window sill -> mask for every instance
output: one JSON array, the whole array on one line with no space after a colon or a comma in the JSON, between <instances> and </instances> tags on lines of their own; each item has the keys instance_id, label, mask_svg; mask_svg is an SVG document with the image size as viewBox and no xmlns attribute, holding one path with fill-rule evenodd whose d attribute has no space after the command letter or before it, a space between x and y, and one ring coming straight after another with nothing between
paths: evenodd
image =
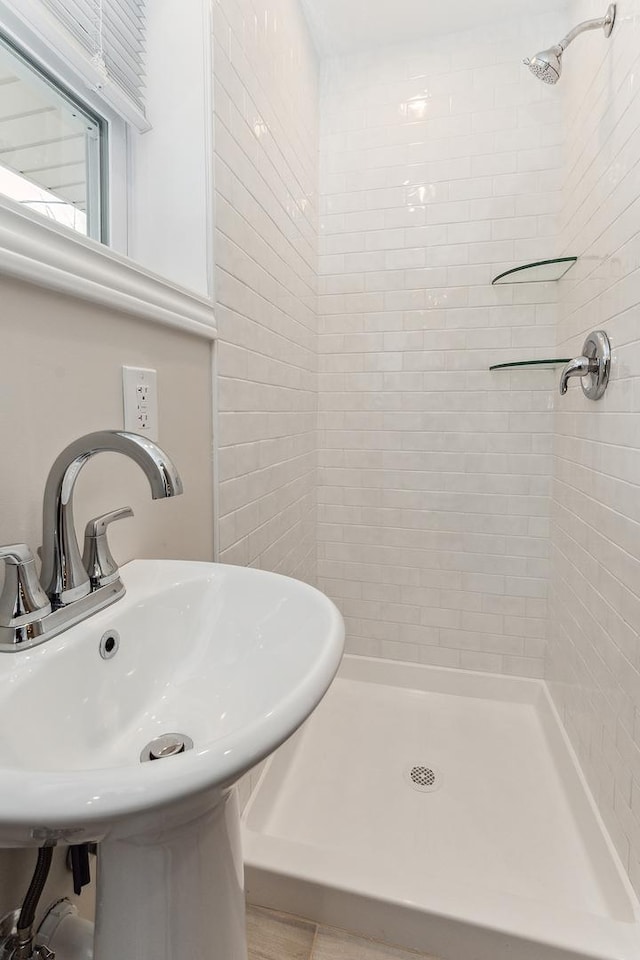
<instances>
[{"instance_id":1,"label":"window sill","mask_svg":"<svg viewBox=\"0 0 640 960\"><path fill-rule=\"evenodd\" d=\"M216 336L213 302L165 280L111 249L57 224L50 223L34 213L5 198L0 198L0 273L48 289L213 340Z\"/></svg>"}]
</instances>

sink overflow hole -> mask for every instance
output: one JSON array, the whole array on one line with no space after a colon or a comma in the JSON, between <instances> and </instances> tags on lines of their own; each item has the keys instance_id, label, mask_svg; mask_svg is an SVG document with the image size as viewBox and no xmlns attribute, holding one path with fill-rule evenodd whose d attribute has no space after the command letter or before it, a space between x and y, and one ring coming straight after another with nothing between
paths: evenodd
<instances>
[{"instance_id":1,"label":"sink overflow hole","mask_svg":"<svg viewBox=\"0 0 640 960\"><path fill-rule=\"evenodd\" d=\"M160 736L151 741L145 746L140 755L140 762L147 762L164 759L187 751L192 749L194 744L191 738L186 735L174 733L164 735Z\"/></svg>"},{"instance_id":2,"label":"sink overflow hole","mask_svg":"<svg viewBox=\"0 0 640 960\"><path fill-rule=\"evenodd\" d=\"M100 656L106 660L113 658L116 654L119 648L120 642L120 638L119 633L115 630L110 630L104 633L100 641L99 648Z\"/></svg>"}]
</instances>

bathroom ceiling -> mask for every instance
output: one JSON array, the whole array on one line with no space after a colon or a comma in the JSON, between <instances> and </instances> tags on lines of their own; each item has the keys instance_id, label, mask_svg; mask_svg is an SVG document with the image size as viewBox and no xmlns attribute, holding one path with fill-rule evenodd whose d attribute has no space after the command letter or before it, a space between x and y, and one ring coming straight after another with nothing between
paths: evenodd
<instances>
[{"instance_id":1,"label":"bathroom ceiling","mask_svg":"<svg viewBox=\"0 0 640 960\"><path fill-rule=\"evenodd\" d=\"M421 35L437 35L494 22L503 17L513 18L532 11L532 0L302 0L319 52L324 55L347 53L405 41ZM546 0L535 5L535 12L547 9L557 9L563 6L563 0Z\"/></svg>"}]
</instances>

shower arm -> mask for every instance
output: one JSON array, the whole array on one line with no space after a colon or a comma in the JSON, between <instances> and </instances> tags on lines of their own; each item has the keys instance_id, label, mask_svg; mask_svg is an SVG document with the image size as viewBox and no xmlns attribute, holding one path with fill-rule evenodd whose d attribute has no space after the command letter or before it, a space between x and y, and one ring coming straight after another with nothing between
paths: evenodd
<instances>
[{"instance_id":1,"label":"shower arm","mask_svg":"<svg viewBox=\"0 0 640 960\"><path fill-rule=\"evenodd\" d=\"M599 29L604 29L605 36L609 37L613 28L615 15L609 8L605 17L585 21L573 28L557 45L564 51L580 34L589 31Z\"/></svg>"}]
</instances>

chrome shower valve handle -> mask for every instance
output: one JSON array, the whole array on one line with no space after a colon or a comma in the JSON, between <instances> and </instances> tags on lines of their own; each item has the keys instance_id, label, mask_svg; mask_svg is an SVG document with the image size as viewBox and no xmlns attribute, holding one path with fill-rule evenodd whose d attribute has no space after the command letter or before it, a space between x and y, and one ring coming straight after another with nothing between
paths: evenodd
<instances>
[{"instance_id":1,"label":"chrome shower valve handle","mask_svg":"<svg viewBox=\"0 0 640 960\"><path fill-rule=\"evenodd\" d=\"M564 367L561 377L560 388L561 395L565 395L568 391L568 380L572 377L578 376L583 378L590 373L597 372L597 366L585 356L580 357L572 360Z\"/></svg>"},{"instance_id":2,"label":"chrome shower valve handle","mask_svg":"<svg viewBox=\"0 0 640 960\"><path fill-rule=\"evenodd\" d=\"M582 378L582 387L584 395L591 400L598 400L604 395L610 378L611 358L611 345L607 334L603 331L597 331L589 335L583 347L583 355L570 361L563 369L560 382L560 393L563 397L567 393L569 379L577 376Z\"/></svg>"}]
</instances>

